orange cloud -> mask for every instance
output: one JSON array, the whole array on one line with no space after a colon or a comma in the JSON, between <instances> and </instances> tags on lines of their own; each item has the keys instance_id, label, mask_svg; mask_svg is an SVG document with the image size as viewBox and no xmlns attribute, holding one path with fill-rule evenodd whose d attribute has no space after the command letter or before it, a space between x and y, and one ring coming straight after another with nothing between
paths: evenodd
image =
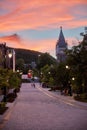
<instances>
[{"instance_id":1,"label":"orange cloud","mask_svg":"<svg viewBox=\"0 0 87 130\"><path fill-rule=\"evenodd\" d=\"M0 43L6 42L7 44L8 42L8 46L11 46L14 47L12 46L17 47L21 47L19 46L23 47L24 45L22 41L22 40L19 35L15 34L12 34L14 35L0 37Z\"/></svg>"},{"instance_id":2,"label":"orange cloud","mask_svg":"<svg viewBox=\"0 0 87 130\"><path fill-rule=\"evenodd\" d=\"M44 40L36 40L38 41L34 40L36 41L29 40L25 41L26 47L25 45L25 49L35 50L41 52L47 52L53 56L56 57L55 54L56 54L55 49L55 47L57 40L53 39L46 39Z\"/></svg>"},{"instance_id":3,"label":"orange cloud","mask_svg":"<svg viewBox=\"0 0 87 130\"><path fill-rule=\"evenodd\" d=\"M58 39L48 39L42 40L44 39L40 40L34 40L26 39L28 40L22 39L21 39L19 35L15 34L12 34L14 35L0 37L0 42L3 43L1 42L6 42L7 46L10 46L14 48L23 48L27 49L32 50L43 52L47 52L51 54L52 56L56 57L56 50L55 49L57 48L55 48L57 40ZM69 48L70 48L75 45L78 45L79 44L78 41L79 43L78 39L74 38L66 38L66 40L68 44Z\"/></svg>"},{"instance_id":4,"label":"orange cloud","mask_svg":"<svg viewBox=\"0 0 87 130\"><path fill-rule=\"evenodd\" d=\"M33 40L27 39L29 40L21 39L19 35L15 34L12 34L14 35L0 37L0 43L6 42L8 44L7 47L8 45L15 46L17 49L18 45L20 48L32 49L33 47L34 50L41 51L45 50L48 51L49 49L53 49L55 46L56 41L52 39L43 40L39 40L35 41L37 40Z\"/></svg>"},{"instance_id":5,"label":"orange cloud","mask_svg":"<svg viewBox=\"0 0 87 130\"><path fill-rule=\"evenodd\" d=\"M47 52L51 53L52 50L55 50L56 40L52 39L42 40L36 40L38 41L34 40L36 41L32 40L34 41L30 40L27 40L21 39L19 35L15 34L12 34L14 35L0 37L0 43L6 42L7 46L10 46L14 48L23 48L27 49L34 50L42 52Z\"/></svg>"}]
</instances>

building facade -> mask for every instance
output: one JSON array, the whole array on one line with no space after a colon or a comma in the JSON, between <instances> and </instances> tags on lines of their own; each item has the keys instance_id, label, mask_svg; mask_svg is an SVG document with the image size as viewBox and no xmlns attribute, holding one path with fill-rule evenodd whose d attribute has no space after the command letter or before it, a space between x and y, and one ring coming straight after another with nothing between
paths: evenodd
<instances>
[{"instance_id":1,"label":"building facade","mask_svg":"<svg viewBox=\"0 0 87 130\"><path fill-rule=\"evenodd\" d=\"M0 67L5 68L6 68L6 54L7 52L6 47L6 43L2 43L4 44L0 44Z\"/></svg>"},{"instance_id":2,"label":"building facade","mask_svg":"<svg viewBox=\"0 0 87 130\"><path fill-rule=\"evenodd\" d=\"M14 49L8 48L6 45L6 43L0 43L0 67L3 68L13 69L13 73L15 70L15 53Z\"/></svg>"},{"instance_id":3,"label":"building facade","mask_svg":"<svg viewBox=\"0 0 87 130\"><path fill-rule=\"evenodd\" d=\"M56 54L57 60L58 62L62 62L66 60L66 56L65 51L67 48L67 44L64 37L62 29L62 27L60 27L60 32L59 37L56 44Z\"/></svg>"}]
</instances>

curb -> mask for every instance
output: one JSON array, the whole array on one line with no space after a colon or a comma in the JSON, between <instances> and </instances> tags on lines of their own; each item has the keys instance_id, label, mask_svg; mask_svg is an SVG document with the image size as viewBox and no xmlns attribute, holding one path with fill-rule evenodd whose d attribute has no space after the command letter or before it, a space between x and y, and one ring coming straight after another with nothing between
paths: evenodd
<instances>
[{"instance_id":1,"label":"curb","mask_svg":"<svg viewBox=\"0 0 87 130\"><path fill-rule=\"evenodd\" d=\"M16 103L17 103L17 99L16 97L15 101L14 101L11 103L7 103L6 105L8 108L4 114L2 115L0 115L0 129L2 129L4 125L9 119L12 112Z\"/></svg>"},{"instance_id":2,"label":"curb","mask_svg":"<svg viewBox=\"0 0 87 130\"><path fill-rule=\"evenodd\" d=\"M55 92L51 91L48 90L48 89L40 87L41 86L38 86L39 88L48 93L52 96L67 104L72 106L86 110L87 110L87 103L80 102L75 100L72 95L72 97L67 96L69 97L59 94L55 94Z\"/></svg>"}]
</instances>

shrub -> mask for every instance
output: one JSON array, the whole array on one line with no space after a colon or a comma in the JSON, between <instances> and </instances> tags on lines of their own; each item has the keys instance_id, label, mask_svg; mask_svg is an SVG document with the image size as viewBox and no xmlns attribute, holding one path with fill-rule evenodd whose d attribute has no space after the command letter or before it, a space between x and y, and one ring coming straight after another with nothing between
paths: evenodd
<instances>
[{"instance_id":1,"label":"shrub","mask_svg":"<svg viewBox=\"0 0 87 130\"><path fill-rule=\"evenodd\" d=\"M82 93L84 94L77 94L77 96L74 96L74 99L79 101L86 102L87 102L87 93Z\"/></svg>"}]
</instances>

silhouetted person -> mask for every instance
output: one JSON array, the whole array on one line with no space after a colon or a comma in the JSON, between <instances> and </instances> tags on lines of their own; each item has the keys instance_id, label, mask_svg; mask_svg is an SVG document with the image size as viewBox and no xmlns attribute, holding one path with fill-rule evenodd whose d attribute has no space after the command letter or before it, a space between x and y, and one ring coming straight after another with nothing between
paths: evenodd
<instances>
[{"instance_id":1,"label":"silhouetted person","mask_svg":"<svg viewBox=\"0 0 87 130\"><path fill-rule=\"evenodd\" d=\"M71 97L72 95L71 83L68 83L68 87L69 91L68 92Z\"/></svg>"},{"instance_id":2,"label":"silhouetted person","mask_svg":"<svg viewBox=\"0 0 87 130\"><path fill-rule=\"evenodd\" d=\"M33 83L33 87L35 88L35 83Z\"/></svg>"}]
</instances>

